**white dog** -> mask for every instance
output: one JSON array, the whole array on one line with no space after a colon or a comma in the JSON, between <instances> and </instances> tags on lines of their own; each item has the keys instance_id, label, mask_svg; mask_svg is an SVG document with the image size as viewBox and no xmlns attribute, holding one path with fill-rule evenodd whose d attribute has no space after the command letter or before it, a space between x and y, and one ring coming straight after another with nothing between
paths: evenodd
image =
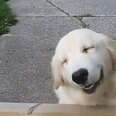
<instances>
[{"instance_id":1,"label":"white dog","mask_svg":"<svg viewBox=\"0 0 116 116\"><path fill-rule=\"evenodd\" d=\"M91 30L87 29L78 29L80 30L75 30L69 33L62 38L59 42L56 48L55 54L53 57L51 65L54 81L54 86L57 97L58 96L60 105L61 104L70 104L91 105L116 105L116 72L115 74L116 68L116 40L114 40L110 37L100 33L97 33Z\"/></svg>"}]
</instances>

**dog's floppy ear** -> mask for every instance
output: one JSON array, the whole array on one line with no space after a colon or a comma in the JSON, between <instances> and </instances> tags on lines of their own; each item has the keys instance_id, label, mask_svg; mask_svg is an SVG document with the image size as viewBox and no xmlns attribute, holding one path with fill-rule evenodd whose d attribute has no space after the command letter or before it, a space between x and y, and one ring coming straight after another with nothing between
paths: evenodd
<instances>
[{"instance_id":1,"label":"dog's floppy ear","mask_svg":"<svg viewBox=\"0 0 116 116\"><path fill-rule=\"evenodd\" d=\"M112 35L107 34L106 37L107 35L107 39L105 41L106 46L110 54L112 61L113 70L116 70L116 38Z\"/></svg>"},{"instance_id":2,"label":"dog's floppy ear","mask_svg":"<svg viewBox=\"0 0 116 116\"><path fill-rule=\"evenodd\" d=\"M52 58L51 67L52 73L54 81L54 88L56 89L60 88L58 87L63 84L63 80L61 72L61 65L60 61L56 55Z\"/></svg>"}]
</instances>

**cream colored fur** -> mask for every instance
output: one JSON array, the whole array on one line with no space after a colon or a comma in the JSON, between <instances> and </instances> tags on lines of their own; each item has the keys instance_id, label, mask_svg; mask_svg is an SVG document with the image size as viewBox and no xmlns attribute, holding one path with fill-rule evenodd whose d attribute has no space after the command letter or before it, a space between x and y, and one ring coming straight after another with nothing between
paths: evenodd
<instances>
[{"instance_id":1,"label":"cream colored fur","mask_svg":"<svg viewBox=\"0 0 116 116\"><path fill-rule=\"evenodd\" d=\"M53 56L51 64L52 72L54 80L54 89L57 96L60 104L70 104L91 105L116 105L116 40L114 40L110 37L106 35L99 33L97 33L91 30L87 29L79 29L71 32L64 36L59 42L56 48L54 56ZM103 68L104 78L103 82L99 85L94 93L90 94L85 93L81 88L72 81L72 73L80 68L84 68L83 67L87 68L89 72L89 81L90 83L98 80L99 79L100 71L100 67L102 67ZM87 52L89 53L84 53L82 52L84 48L85 47L94 47Z\"/></svg>"}]
</instances>

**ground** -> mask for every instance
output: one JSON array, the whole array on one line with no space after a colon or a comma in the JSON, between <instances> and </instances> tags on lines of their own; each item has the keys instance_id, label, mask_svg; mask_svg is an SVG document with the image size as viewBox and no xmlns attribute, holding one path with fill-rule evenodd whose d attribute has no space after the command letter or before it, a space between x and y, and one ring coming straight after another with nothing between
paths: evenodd
<instances>
[{"instance_id":1,"label":"ground","mask_svg":"<svg viewBox=\"0 0 116 116\"><path fill-rule=\"evenodd\" d=\"M9 4L13 11L17 16L18 21L17 25L10 28L10 33L0 37L0 101L9 102L23 102L56 103L57 100L53 91L52 86L53 82L52 82L50 66L51 59L53 55L55 47L57 43L60 38L71 30L86 27L98 32L102 32L115 33L116 31L116 1L114 0L73 0L9 0Z\"/></svg>"}]
</instances>

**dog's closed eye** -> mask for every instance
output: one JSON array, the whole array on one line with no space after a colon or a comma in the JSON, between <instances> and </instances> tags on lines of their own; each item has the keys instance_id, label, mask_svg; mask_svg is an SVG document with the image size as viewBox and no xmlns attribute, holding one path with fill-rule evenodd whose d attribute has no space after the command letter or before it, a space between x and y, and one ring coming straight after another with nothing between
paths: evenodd
<instances>
[{"instance_id":1,"label":"dog's closed eye","mask_svg":"<svg viewBox=\"0 0 116 116\"><path fill-rule=\"evenodd\" d=\"M62 62L63 65L67 63L68 61L68 59L66 57Z\"/></svg>"},{"instance_id":2,"label":"dog's closed eye","mask_svg":"<svg viewBox=\"0 0 116 116\"><path fill-rule=\"evenodd\" d=\"M89 51L90 50L96 48L93 46L89 46L91 47L85 47L82 49L82 53L88 53Z\"/></svg>"}]
</instances>

